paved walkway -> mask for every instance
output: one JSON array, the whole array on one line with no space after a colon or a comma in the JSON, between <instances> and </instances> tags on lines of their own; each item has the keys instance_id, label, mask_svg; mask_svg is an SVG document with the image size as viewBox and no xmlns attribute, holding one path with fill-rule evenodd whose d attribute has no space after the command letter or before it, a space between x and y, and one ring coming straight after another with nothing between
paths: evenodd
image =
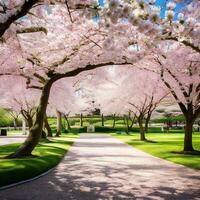
<instances>
[{"instance_id":1,"label":"paved walkway","mask_svg":"<svg viewBox=\"0 0 200 200\"><path fill-rule=\"evenodd\" d=\"M178 199L183 200L195 200L200 199L200 172L165 161L151 156L127 145L118 140L107 135L93 134L83 134L77 140L63 160L56 169L47 175L40 178L34 181L5 190L0 192L0 199L3 200L96 200L105 199L114 200L127 199L148 200L153 199L174 200Z\"/></svg>"},{"instance_id":2,"label":"paved walkway","mask_svg":"<svg viewBox=\"0 0 200 200\"><path fill-rule=\"evenodd\" d=\"M0 145L2 145L14 143L20 143L24 141L26 137L27 136L0 136Z\"/></svg>"}]
</instances>

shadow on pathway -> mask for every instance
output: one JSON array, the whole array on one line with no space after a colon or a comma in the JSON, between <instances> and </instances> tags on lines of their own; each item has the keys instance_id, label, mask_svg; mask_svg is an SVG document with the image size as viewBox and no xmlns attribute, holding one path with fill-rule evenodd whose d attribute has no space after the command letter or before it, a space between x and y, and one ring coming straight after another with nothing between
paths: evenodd
<instances>
[{"instance_id":1,"label":"shadow on pathway","mask_svg":"<svg viewBox=\"0 0 200 200\"><path fill-rule=\"evenodd\" d=\"M107 135L82 134L65 157L62 163L53 171L49 174L34 181L5 190L0 192L0 199L3 200L83 200L110 199L116 200L125 199L140 199L148 200L152 199L175 200L196 200L200 199L200 173L199 171L180 166L161 159L156 158L122 143L122 142Z\"/></svg>"}]
</instances>

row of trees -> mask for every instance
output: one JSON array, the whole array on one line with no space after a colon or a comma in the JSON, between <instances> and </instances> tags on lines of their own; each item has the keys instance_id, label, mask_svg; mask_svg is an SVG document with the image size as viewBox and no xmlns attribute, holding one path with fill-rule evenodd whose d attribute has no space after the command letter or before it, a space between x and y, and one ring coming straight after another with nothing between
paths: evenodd
<instances>
[{"instance_id":1,"label":"row of trees","mask_svg":"<svg viewBox=\"0 0 200 200\"><path fill-rule=\"evenodd\" d=\"M200 90L199 75L200 77L199 56L199 34L200 28L198 20L199 16L198 10L199 6L199 1L193 1L183 13L179 13L177 18L174 17L176 4L172 2L168 2L165 18L161 18L160 9L155 5L153 0L149 2L143 1L122 1L114 0L106 1L106 5L101 8L93 1L26 1L22 0L16 1L10 0L5 3L0 4L1 9L0 14L0 35L2 43L0 47L0 75L12 77L16 83L18 78L25 80L26 89L27 87L31 94L34 88L38 92L32 96L38 96L34 122L30 128L30 134L24 143L16 152L9 156L11 158L29 156L38 143L41 136L44 120L52 86L61 79L67 78L66 85L70 84L71 77L74 77L75 86L79 80L84 78L89 71L107 66L137 66L160 76L161 81L176 100L186 119L186 127L184 145L184 151L194 151L192 144L192 127L195 119L199 116L200 110L199 102L200 100ZM141 111L146 114L149 107L149 101L154 100L155 96L148 92L148 99L145 94L140 102L148 108L142 108L134 101L127 95L125 106L132 106L132 111L139 121L144 117L137 114ZM122 89L120 94L124 96L132 92ZM138 79L131 81L132 77L130 76L129 81L134 86ZM99 76L105 78L107 74L99 72ZM154 77L150 84L155 92L157 90L153 86ZM55 91L52 95L57 97L59 92ZM141 132L141 139L146 139ZM144 89L141 82L141 90ZM155 100L161 100L163 96ZM59 105L60 100L55 102ZM130 73L128 69L126 73Z\"/></svg>"}]
</instances>

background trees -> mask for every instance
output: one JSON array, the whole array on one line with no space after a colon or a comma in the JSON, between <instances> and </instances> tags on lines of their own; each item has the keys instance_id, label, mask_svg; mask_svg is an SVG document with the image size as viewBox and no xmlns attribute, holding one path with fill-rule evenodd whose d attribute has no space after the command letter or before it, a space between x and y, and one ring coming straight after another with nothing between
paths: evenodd
<instances>
[{"instance_id":1,"label":"background trees","mask_svg":"<svg viewBox=\"0 0 200 200\"><path fill-rule=\"evenodd\" d=\"M112 65L131 65L140 68L145 68L160 74L160 78L178 102L186 118L187 123L186 140L191 144L184 147L185 151L192 151L190 132L194 121L199 114L199 34L200 28L198 20L199 14L192 11L199 8L199 1L195 1L182 13L175 13L176 4L169 2L164 17L162 17L160 8L156 7L154 1L122 1L114 0L106 1L106 5L100 9L97 3L90 1L30 1L15 1L9 0L6 4L0 3L0 34L3 38L0 47L0 75L6 75L20 77L26 80L23 87L29 88L32 95L33 88L37 90L37 103L34 122L30 122L30 133L25 143L10 157L18 157L29 156L40 139L48 103L52 104L58 111L63 111L64 106L60 106L49 99L52 86L61 79L68 78L67 85L70 77L75 77L81 73ZM110 112L112 107L112 114L127 113L131 108L139 123L143 140L143 120L146 119L146 125L151 114L164 95L157 94L162 90L155 87L159 85L152 72L151 78L147 77L148 71L137 72L126 69L125 73L125 78L121 77L122 71L107 76L108 71L94 72L98 76L110 81L110 101L104 99L102 91L108 88L105 83L94 81L94 86L100 85L100 90L96 93L100 96L94 100L101 109L103 113ZM175 84L181 91L175 92ZM30 117L33 110L27 108ZM180 60L181 55L185 55L184 59ZM72 108L67 108L66 114ZM186 76L185 69L190 76ZM61 93L58 89L54 93ZM186 81L189 87L183 84ZM60 98L65 98L61 94ZM117 79L113 82L112 78Z\"/></svg>"},{"instance_id":2,"label":"background trees","mask_svg":"<svg viewBox=\"0 0 200 200\"><path fill-rule=\"evenodd\" d=\"M93 75L91 74L88 78L84 78L84 80L80 81L78 86L84 93L83 98L90 102L93 100L98 107L101 111L103 113L107 115L117 115L115 114L125 115L125 123L127 126L127 133L129 133L129 129L133 126L134 121L136 118L140 128L141 140L145 140L145 134L148 130L148 125L152 114L162 100L167 96L168 92L164 87L164 85L161 81L159 75L153 72L147 70L130 67L122 66L114 67L113 65L102 70L97 70ZM131 125L128 124L131 119ZM106 74L103 77L102 74ZM145 123L145 126L142 124ZM89 107L91 108L91 104Z\"/></svg>"},{"instance_id":3,"label":"background trees","mask_svg":"<svg viewBox=\"0 0 200 200\"><path fill-rule=\"evenodd\" d=\"M26 81L24 78L17 76L11 76L7 77L4 77L0 79L1 85L1 90L2 97L0 103L2 108L10 110L13 114L11 115L13 116L15 120L19 117L19 113L23 117L27 124L30 130L33 124L34 118L34 117L36 113L36 108L38 101L39 94L37 91L33 90L27 90L26 87Z\"/></svg>"}]
</instances>

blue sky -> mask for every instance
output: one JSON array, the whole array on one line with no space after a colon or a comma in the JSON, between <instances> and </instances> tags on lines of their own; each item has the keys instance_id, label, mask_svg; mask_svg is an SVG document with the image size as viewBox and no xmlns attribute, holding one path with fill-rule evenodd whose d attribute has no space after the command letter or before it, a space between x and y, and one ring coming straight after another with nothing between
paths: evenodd
<instances>
[{"instance_id":1,"label":"blue sky","mask_svg":"<svg viewBox=\"0 0 200 200\"><path fill-rule=\"evenodd\" d=\"M104 0L99 0L100 5L104 6L103 5Z\"/></svg>"}]
</instances>

